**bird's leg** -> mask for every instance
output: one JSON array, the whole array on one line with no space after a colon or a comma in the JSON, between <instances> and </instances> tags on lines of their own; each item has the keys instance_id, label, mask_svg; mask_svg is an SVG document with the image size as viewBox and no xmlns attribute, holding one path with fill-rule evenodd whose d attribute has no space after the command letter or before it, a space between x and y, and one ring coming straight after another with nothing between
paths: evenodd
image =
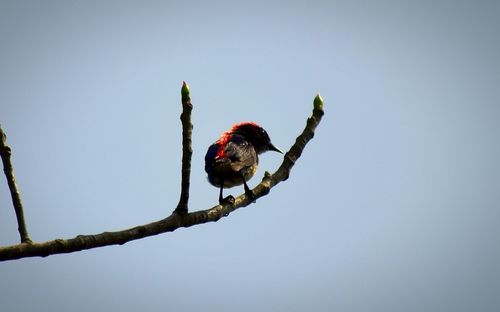
<instances>
[{"instance_id":1,"label":"bird's leg","mask_svg":"<svg viewBox=\"0 0 500 312\"><path fill-rule=\"evenodd\" d=\"M219 204L221 204L222 206L223 202L223 185L222 183L220 187L219 200Z\"/></svg>"},{"instance_id":2,"label":"bird's leg","mask_svg":"<svg viewBox=\"0 0 500 312\"><path fill-rule=\"evenodd\" d=\"M255 203L256 202L255 195L251 189L249 188L243 175L241 175L242 180L244 185L245 194Z\"/></svg>"},{"instance_id":3,"label":"bird's leg","mask_svg":"<svg viewBox=\"0 0 500 312\"><path fill-rule=\"evenodd\" d=\"M229 197L223 198L223 188L224 184L222 180L221 183L221 184L219 196L219 203L220 205L224 205L225 203L229 203L234 204L235 199L234 198L232 195L227 196Z\"/></svg>"}]
</instances>

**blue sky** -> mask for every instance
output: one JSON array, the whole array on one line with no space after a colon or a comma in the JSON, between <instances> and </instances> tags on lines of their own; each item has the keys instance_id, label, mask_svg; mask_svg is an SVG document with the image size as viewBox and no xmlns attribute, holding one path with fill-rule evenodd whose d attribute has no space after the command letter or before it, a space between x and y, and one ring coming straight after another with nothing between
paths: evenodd
<instances>
[{"instance_id":1,"label":"blue sky","mask_svg":"<svg viewBox=\"0 0 500 312\"><path fill-rule=\"evenodd\" d=\"M217 203L218 191L206 181L203 158L208 146L235 122L251 120L262 124L278 147L287 151L304 126L317 91L324 97L326 115L288 180L274 188L271 194L215 223L198 226L125 244L65 255L0 263L0 302L5 311L67 311L160 309L238 311L498 311L500 307L500 232L499 107L500 4L487 1L396 1L212 2L126 1L120 2L0 1L0 121L13 151L13 160L32 239L39 241L117 230L163 218L174 209L179 197L181 148L180 89L183 79L189 83L194 106L193 159L190 205L191 210L207 209ZM5 180L0 179L0 245L18 243L17 227ZM262 154L259 172L249 185L256 185L265 171L275 171L282 160L279 154ZM225 193L239 195L243 188L232 188Z\"/></svg>"}]
</instances>

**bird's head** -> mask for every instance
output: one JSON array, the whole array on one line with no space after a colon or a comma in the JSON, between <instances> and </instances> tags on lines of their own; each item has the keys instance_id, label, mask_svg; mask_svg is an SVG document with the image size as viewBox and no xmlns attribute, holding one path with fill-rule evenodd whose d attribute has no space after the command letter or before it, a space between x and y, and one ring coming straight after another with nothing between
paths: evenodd
<instances>
[{"instance_id":1,"label":"bird's head","mask_svg":"<svg viewBox=\"0 0 500 312\"><path fill-rule=\"evenodd\" d=\"M233 134L238 134L242 136L253 145L256 150L258 154L262 153L266 151L275 151L280 153L284 153L272 144L268 134L262 127L257 124L253 122L242 122L237 124L233 125L230 131Z\"/></svg>"}]
</instances>

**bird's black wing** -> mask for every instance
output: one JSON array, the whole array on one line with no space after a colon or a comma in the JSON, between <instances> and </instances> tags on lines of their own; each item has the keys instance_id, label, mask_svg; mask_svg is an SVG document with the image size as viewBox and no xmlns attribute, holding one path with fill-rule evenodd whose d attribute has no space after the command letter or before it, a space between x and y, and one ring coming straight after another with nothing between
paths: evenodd
<instances>
[{"instance_id":1,"label":"bird's black wing","mask_svg":"<svg viewBox=\"0 0 500 312\"><path fill-rule=\"evenodd\" d=\"M208 149L205 158L205 171L208 173L210 173L216 161L216 156L218 152L220 146L216 143L213 143Z\"/></svg>"}]
</instances>

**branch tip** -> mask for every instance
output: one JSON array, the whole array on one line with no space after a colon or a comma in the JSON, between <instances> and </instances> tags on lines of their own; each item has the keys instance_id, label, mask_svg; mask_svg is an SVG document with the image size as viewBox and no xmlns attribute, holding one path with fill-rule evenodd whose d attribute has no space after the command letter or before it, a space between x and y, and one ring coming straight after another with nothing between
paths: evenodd
<instances>
[{"instance_id":1,"label":"branch tip","mask_svg":"<svg viewBox=\"0 0 500 312\"><path fill-rule=\"evenodd\" d=\"M185 97L189 96L190 90L189 86L187 85L186 81L183 81L183 82L181 90L181 94L184 98Z\"/></svg>"},{"instance_id":2,"label":"branch tip","mask_svg":"<svg viewBox=\"0 0 500 312\"><path fill-rule=\"evenodd\" d=\"M314 109L324 110L323 109L323 103L324 103L322 98L320 94L318 93L314 99L313 105Z\"/></svg>"},{"instance_id":3,"label":"branch tip","mask_svg":"<svg viewBox=\"0 0 500 312\"><path fill-rule=\"evenodd\" d=\"M6 135L1 126L1 123L0 125L0 139L3 145L7 144L6 143L6 139L7 139Z\"/></svg>"},{"instance_id":4,"label":"branch tip","mask_svg":"<svg viewBox=\"0 0 500 312\"><path fill-rule=\"evenodd\" d=\"M190 183L191 164L192 152L192 131L193 127L191 119L191 113L193 108L189 94L189 88L186 82L183 81L181 92L182 111L180 118L182 125L182 162L181 193L178 205L174 212L180 215L187 214L188 212L189 189Z\"/></svg>"},{"instance_id":5,"label":"branch tip","mask_svg":"<svg viewBox=\"0 0 500 312\"><path fill-rule=\"evenodd\" d=\"M32 241L28 233L28 232L24 216L23 207L19 190L15 177L11 157L12 152L6 141L7 137L5 133L0 126L0 156L3 164L4 172L6 177L12 200L18 224L18 230L20 234L21 243L25 243L30 244Z\"/></svg>"}]
</instances>

